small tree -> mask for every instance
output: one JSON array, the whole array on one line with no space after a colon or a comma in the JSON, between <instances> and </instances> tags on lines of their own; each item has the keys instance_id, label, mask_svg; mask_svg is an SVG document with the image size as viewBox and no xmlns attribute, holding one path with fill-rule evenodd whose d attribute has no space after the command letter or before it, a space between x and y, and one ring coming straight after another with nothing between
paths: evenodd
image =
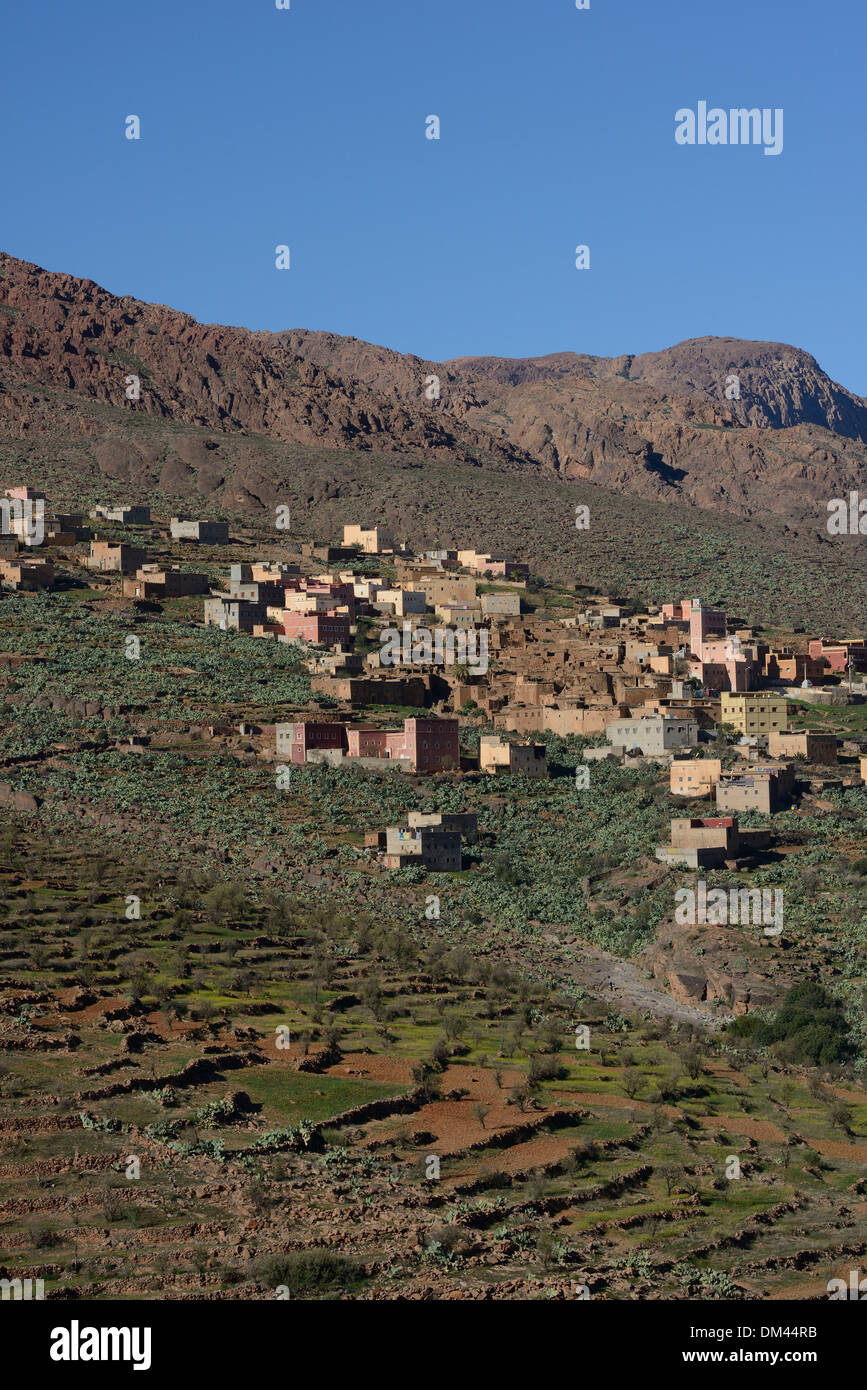
<instances>
[{"instance_id":1,"label":"small tree","mask_svg":"<svg viewBox=\"0 0 867 1390\"><path fill-rule=\"evenodd\" d=\"M635 1068L627 1068L623 1076L623 1088L628 1098L633 1099L637 1096L642 1084L642 1076L639 1070Z\"/></svg>"},{"instance_id":2,"label":"small tree","mask_svg":"<svg viewBox=\"0 0 867 1390\"><path fill-rule=\"evenodd\" d=\"M661 1166L658 1171L665 1184L667 1196L670 1198L675 1188L681 1182L683 1175L683 1169L674 1163L668 1163Z\"/></svg>"}]
</instances>

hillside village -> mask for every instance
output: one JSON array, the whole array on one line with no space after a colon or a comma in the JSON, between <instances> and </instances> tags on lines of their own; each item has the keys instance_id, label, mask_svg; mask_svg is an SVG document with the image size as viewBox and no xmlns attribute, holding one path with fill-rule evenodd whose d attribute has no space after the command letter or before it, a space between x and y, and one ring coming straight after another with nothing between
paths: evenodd
<instances>
[{"instance_id":1,"label":"hillside village","mask_svg":"<svg viewBox=\"0 0 867 1390\"><path fill-rule=\"evenodd\" d=\"M841 742L817 729L789 730L788 700L837 704L864 699L867 653L866 637L799 634L797 644L777 645L700 599L677 599L641 613L600 594L577 595L563 616L536 615L529 567L512 556L473 550L430 549L418 555L379 525L346 524L340 541L301 541L293 558L236 560L213 582L213 564L230 540L228 522L174 517L159 526L146 505L94 505L87 516L44 513L49 500L21 485L4 488L8 517L0 575L10 590L51 589L64 581L53 557L87 573L90 584L119 583L121 596L142 605L201 594L203 625L304 648L312 692L329 706L328 716L298 709L290 721L238 727L278 763L342 765L391 772L548 776L546 746L532 735L599 737L586 760L660 764L669 770L671 794L691 803L711 802L717 814L671 821L671 841L656 851L664 863L692 867L743 862L748 850L768 847L769 832L738 831L738 814L783 810L801 792L862 785L867 775L867 743ZM432 872L461 869L461 833L439 820L371 831L370 842L385 867L416 865ZM143 538L195 561L194 549L208 547L210 572L150 559ZM360 717L388 707L419 709L395 729ZM734 763L717 755L723 730L737 736ZM473 750L461 747L461 731L492 724ZM33 544L33 514L42 514L40 546ZM124 537L101 538L98 529L111 522Z\"/></svg>"},{"instance_id":2,"label":"hillside village","mask_svg":"<svg viewBox=\"0 0 867 1390\"><path fill-rule=\"evenodd\" d=\"M64 1206L79 1175L81 1134L111 1172L119 1143L145 1152L155 1174L169 1153L192 1204L218 1204L231 1231L231 1256L203 1255L193 1223L176 1229L176 1273L163 1271L145 1231L120 1263L127 1293L206 1288L229 1298L235 1281L265 1297L286 1254L285 1221L269 1201L302 1218L291 1260L308 1260L322 1230L335 1248L333 1275L381 1295L437 1297L493 1276L498 1297L570 1296L570 1279L611 1297L643 1280L672 1297L737 1296L818 1274L801 1207L808 1206L822 1260L846 1260L850 1204L862 1200L865 1112L849 1043L833 1044L815 1087L797 1054L758 1047L755 1034L798 979L841 1029L837 989L859 1028L857 928L842 901L860 885L859 816L867 774L864 636L750 626L698 597L643 607L581 585L552 585L512 554L408 545L377 525L350 523L325 539L103 500L80 514L52 513L49 499L10 482L0 543L0 688L8 721L0 764L0 802L9 834L8 987L0 993L0 1049L16 1059L12 1082L14 1252L40 1240L35 1211L49 1213L57 1255L27 1259L29 1273L66 1287L83 1269ZM33 1123L64 1128L65 1157L47 1164L66 1194L26 1198ZM117 1205L86 1266L92 1289L116 1274L128 1206ZM345 1229L342 1199L362 1171L377 1230ZM780 1263L750 1261L749 1246L766 1210L773 1212ZM729 1209L718 1168L730 1151L741 1156L747 1181ZM445 1188L420 1176L419 1157L443 1163ZM807 1198L779 1177L791 1150ZM59 1102L46 1093L45 1054L62 1079ZM69 901L83 944L75 955L63 919ZM78 885L79 867L99 846L92 886ZM281 1198L257 1195L265 1170L280 1186ZM146 1202L173 1210L159 1178ZM34 918L35 945L15 933ZM19 1268L2 1247L0 1272Z\"/></svg>"},{"instance_id":3,"label":"hillside village","mask_svg":"<svg viewBox=\"0 0 867 1390\"><path fill-rule=\"evenodd\" d=\"M790 801L797 767L801 782L850 786L864 779L859 744L844 747L817 727L789 731L788 701L840 706L865 698L867 637L802 633L783 646L699 599L678 599L641 612L599 594L558 595L563 616L536 612L538 585L515 557L470 550L431 549L416 556L379 526L346 525L340 542L301 541L293 558L234 560L214 577L220 548L229 546L228 523L175 517L158 525L146 506L94 506L88 516L46 515L39 544L28 542L26 509L47 504L28 487L6 487L4 497L14 506L1 541L0 580L6 590L32 592L63 587L74 579L104 591L106 583L139 606L200 595L202 624L304 649L312 690L329 711L252 732L291 763L340 763L425 773L481 771L545 776L545 751L531 735L601 737L592 757L671 764L671 792L686 797L712 799L721 811L774 810ZM698 756L723 728L737 734L741 766L724 768L719 758ZM427 713L406 717L400 730L361 722L360 712L404 706ZM474 752L461 748L460 731L480 723L494 726ZM195 550L207 547L209 569L195 570ZM104 523L113 523L123 536L102 537ZM159 547L163 559L150 560L147 544Z\"/></svg>"},{"instance_id":4,"label":"hillside village","mask_svg":"<svg viewBox=\"0 0 867 1390\"><path fill-rule=\"evenodd\" d=\"M859 1365L858 1315L829 1303L867 1301L867 349L859 329L865 192L852 173L866 21L860 5L651 6L638 0L490 0L445 4L173 3L143 6L15 5L4 16L4 232L0 264L0 1322L28 1366L207 1376L283 1364L301 1303L390 1305L398 1325L415 1304L570 1303L580 1348L631 1373L807 1367L836 1382Z\"/></svg>"}]
</instances>

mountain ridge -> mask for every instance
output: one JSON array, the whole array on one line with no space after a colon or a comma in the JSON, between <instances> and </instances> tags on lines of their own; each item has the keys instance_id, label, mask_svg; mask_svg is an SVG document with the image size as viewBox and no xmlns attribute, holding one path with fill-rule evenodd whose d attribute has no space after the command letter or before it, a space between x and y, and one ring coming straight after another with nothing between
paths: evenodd
<instances>
[{"instance_id":1,"label":"mountain ridge","mask_svg":"<svg viewBox=\"0 0 867 1390\"><path fill-rule=\"evenodd\" d=\"M607 358L565 351L532 358L464 357L440 363L329 332L292 329L277 332L200 323L187 313L107 291L94 281L43 268L0 254L0 440L7 455L26 440L35 457L71 440L86 450L105 475L129 487L158 485L171 494L254 511L272 502L264 438L304 451L392 456L400 470L413 460L590 484L623 496L787 526L825 540L826 501L856 487L867 462L867 403L830 379L810 354L789 345L718 337L690 339L658 352ZM123 417L148 416L153 424L144 455L132 441ZM735 374L740 382L740 399L725 399L726 382ZM138 377L140 398L126 400L126 382ZM429 400L435 378L439 397Z\"/></svg>"}]
</instances>

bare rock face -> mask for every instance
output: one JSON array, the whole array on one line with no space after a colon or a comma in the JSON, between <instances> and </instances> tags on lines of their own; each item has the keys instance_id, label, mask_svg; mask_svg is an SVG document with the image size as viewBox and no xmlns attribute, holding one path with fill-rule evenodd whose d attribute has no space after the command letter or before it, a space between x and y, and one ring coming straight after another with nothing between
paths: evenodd
<instances>
[{"instance_id":1,"label":"bare rock face","mask_svg":"<svg viewBox=\"0 0 867 1390\"><path fill-rule=\"evenodd\" d=\"M421 399L424 382L435 374L441 386L440 409L480 433L485 428L501 446L511 445L545 469L651 500L671 499L748 518L758 514L789 515L794 519L824 517L825 501L857 485L858 470L867 459L867 402L831 381L809 354L789 345L724 338L693 339L661 352L607 359L566 352L533 359L460 358L439 365L335 335L294 331L283 336L293 349L337 375L409 402Z\"/></svg>"},{"instance_id":2,"label":"bare rock face","mask_svg":"<svg viewBox=\"0 0 867 1390\"><path fill-rule=\"evenodd\" d=\"M586 481L646 501L672 500L740 518L772 516L822 533L828 500L859 486L867 458L867 403L827 378L810 354L786 345L725 338L692 339L660 352L601 359L568 351L528 360L479 357L437 363L338 335L294 330L276 333L200 324L186 314L109 293L93 283L0 255L0 364L5 400L3 431L7 440L80 439L105 474L134 489L159 487L174 496L219 494L226 503L250 511L273 505L279 481L262 441L280 441L305 450L364 450L393 456L395 470L418 466L426 458ZM147 416L156 428L130 433L117 423ZM124 393L133 382L140 395L132 401Z\"/></svg>"},{"instance_id":3,"label":"bare rock face","mask_svg":"<svg viewBox=\"0 0 867 1390\"><path fill-rule=\"evenodd\" d=\"M40 803L38 798L23 790L16 790L8 782L0 782L0 805L10 806L16 811L31 814L38 811Z\"/></svg>"},{"instance_id":4,"label":"bare rock face","mask_svg":"<svg viewBox=\"0 0 867 1390\"><path fill-rule=\"evenodd\" d=\"M709 924L698 927L665 923L638 957L638 963L651 971L655 981L681 1003L705 1007L716 1003L725 1013L740 1014L775 1003L791 982L780 974L778 953L768 951L768 939L763 937L753 943L739 928Z\"/></svg>"},{"instance_id":5,"label":"bare rock face","mask_svg":"<svg viewBox=\"0 0 867 1390\"><path fill-rule=\"evenodd\" d=\"M753 342L727 338L708 338L686 341L662 352L643 354L628 361L627 378L669 393L703 396L727 406L739 422L766 428L789 428L801 425L814 425L867 444L867 402L831 381L807 352L781 343ZM724 385L730 377L737 377L739 399L727 399Z\"/></svg>"},{"instance_id":6,"label":"bare rock face","mask_svg":"<svg viewBox=\"0 0 867 1390\"><path fill-rule=\"evenodd\" d=\"M0 303L6 310L0 321L0 359L4 359L12 400L16 387L36 384L116 406L125 404L128 379L135 376L140 394L133 409L175 421L231 432L249 431L301 445L340 448L417 449L460 458L466 447L433 410L413 410L354 381L344 382L292 350L284 335L255 334L241 328L201 325L187 315L127 298L115 298L92 282L49 272L6 256L0 256ZM182 436L174 445L178 454L169 482L180 491L196 469L216 466L203 442ZM99 446L98 460L109 472L121 462L109 441Z\"/></svg>"}]
</instances>

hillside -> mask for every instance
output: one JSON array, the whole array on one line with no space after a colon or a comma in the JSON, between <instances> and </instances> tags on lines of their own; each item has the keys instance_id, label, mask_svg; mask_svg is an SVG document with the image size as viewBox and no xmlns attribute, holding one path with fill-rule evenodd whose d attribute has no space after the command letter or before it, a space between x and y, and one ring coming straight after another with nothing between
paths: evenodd
<instances>
[{"instance_id":1,"label":"hillside","mask_svg":"<svg viewBox=\"0 0 867 1390\"><path fill-rule=\"evenodd\" d=\"M408 539L470 545L479 540L520 554L545 576L652 598L698 588L750 616L814 624L857 623L867 595L864 559L852 537L829 538L825 531L826 501L857 486L867 458L867 406L827 378L808 354L780 345L707 338L643 356L606 359L563 353L536 359L465 358L441 365L344 337L299 331L274 334L198 323L187 314L111 294L92 283L0 255L0 464L5 474L42 487L70 508L121 496L149 501L156 510L185 506L260 522L278 502L292 506L293 530L333 535L343 522L377 514ZM577 534L572 520L578 502L591 509L591 529ZM724 400L725 377L739 372L741 401ZM140 399L126 400L126 378L133 373L140 381ZM425 382L440 377L440 402L425 400Z\"/></svg>"}]
</instances>

